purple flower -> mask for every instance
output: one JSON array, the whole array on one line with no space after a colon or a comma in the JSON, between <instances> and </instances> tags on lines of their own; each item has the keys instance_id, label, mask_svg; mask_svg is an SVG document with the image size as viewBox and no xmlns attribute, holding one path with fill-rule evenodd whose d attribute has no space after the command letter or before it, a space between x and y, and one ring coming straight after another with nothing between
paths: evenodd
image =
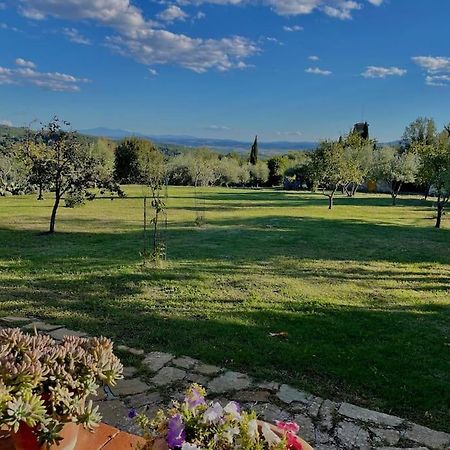
<instances>
[{"instance_id":1,"label":"purple flower","mask_svg":"<svg viewBox=\"0 0 450 450\"><path fill-rule=\"evenodd\" d=\"M188 406L191 410L200 405L205 404L205 400L204 398L197 389L193 388L189 393L185 400L186 401Z\"/></svg>"},{"instance_id":2,"label":"purple flower","mask_svg":"<svg viewBox=\"0 0 450 450\"><path fill-rule=\"evenodd\" d=\"M182 417L178 414L170 418L168 426L167 441L168 444L171 449L181 447L185 441L186 435L185 428L182 419Z\"/></svg>"},{"instance_id":3,"label":"purple flower","mask_svg":"<svg viewBox=\"0 0 450 450\"><path fill-rule=\"evenodd\" d=\"M128 418L133 419L137 416L137 413L135 409L133 408L131 408L128 412Z\"/></svg>"}]
</instances>

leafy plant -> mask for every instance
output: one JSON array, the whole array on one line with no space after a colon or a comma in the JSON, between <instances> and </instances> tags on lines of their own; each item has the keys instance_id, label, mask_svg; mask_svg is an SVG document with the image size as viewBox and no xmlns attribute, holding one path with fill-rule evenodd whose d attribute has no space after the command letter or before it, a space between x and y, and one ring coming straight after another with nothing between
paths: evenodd
<instances>
[{"instance_id":1,"label":"leafy plant","mask_svg":"<svg viewBox=\"0 0 450 450\"><path fill-rule=\"evenodd\" d=\"M164 440L170 449L195 450L203 449L240 450L301 450L302 446L296 435L299 429L298 425L294 423L277 422L279 432L275 432L268 423L258 422L256 413L252 411L248 412L241 411L238 403L232 401L223 407L217 402L207 402L205 399L206 391L200 386L194 383L187 391L183 402L174 402L172 406L167 412L160 410L152 420L144 414L137 415L133 409L128 415L132 418L137 417L137 421L144 433L147 443L145 449L150 450L158 440Z\"/></svg>"},{"instance_id":2,"label":"leafy plant","mask_svg":"<svg viewBox=\"0 0 450 450\"><path fill-rule=\"evenodd\" d=\"M44 335L31 335L23 333L20 329L5 329L0 332L0 425L6 425L12 432L17 432L22 424L28 425L33 431L40 443L54 443L60 440L59 434L65 423L74 422L91 430L100 422L101 417L91 401L87 401L89 395L95 395L99 387L103 385L113 386L118 378L122 377L122 365L119 360L113 353L113 343L104 337L90 339L71 336L66 337L58 344L51 337Z\"/></svg>"}]
</instances>

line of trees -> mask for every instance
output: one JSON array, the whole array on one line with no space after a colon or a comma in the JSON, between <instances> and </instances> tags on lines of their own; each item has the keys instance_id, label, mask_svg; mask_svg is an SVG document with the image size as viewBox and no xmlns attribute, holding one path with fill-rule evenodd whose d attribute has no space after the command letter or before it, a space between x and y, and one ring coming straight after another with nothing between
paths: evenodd
<instances>
[{"instance_id":1,"label":"line of trees","mask_svg":"<svg viewBox=\"0 0 450 450\"><path fill-rule=\"evenodd\" d=\"M322 141L314 151L297 151L263 160L258 156L258 141L256 137L249 157L233 152L223 155L206 148L192 149L185 151L163 151L147 140L131 137L115 143L106 139L89 138L72 131L67 123L55 118L39 130L21 129L19 135L0 138L0 196L36 192L38 199L43 199L46 192L54 192L54 204L50 220L49 231L54 232L57 212L63 197L67 206L75 206L93 198L98 191L121 195L120 184L141 183L159 191L164 184L202 186L218 185L225 186L283 186L292 189L320 190L328 199L328 208L333 208L336 193L340 191L352 198L362 186L377 183L390 193L394 206L404 185L421 190L425 196L434 195L437 214L436 227L440 227L450 196L450 125L439 131L431 118L419 118L407 126L399 144L392 146L382 146L355 130L335 141Z\"/></svg>"}]
</instances>

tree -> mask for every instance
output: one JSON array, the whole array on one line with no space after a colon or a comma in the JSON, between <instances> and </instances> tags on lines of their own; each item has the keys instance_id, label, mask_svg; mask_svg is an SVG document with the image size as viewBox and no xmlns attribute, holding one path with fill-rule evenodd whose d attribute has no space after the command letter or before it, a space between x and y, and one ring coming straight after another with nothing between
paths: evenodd
<instances>
[{"instance_id":1,"label":"tree","mask_svg":"<svg viewBox=\"0 0 450 450\"><path fill-rule=\"evenodd\" d=\"M435 123L432 118L423 117L419 117L414 121L409 124L405 129L401 142L402 148L407 150L415 144L422 144L431 145L436 142L437 135L437 131Z\"/></svg>"},{"instance_id":2,"label":"tree","mask_svg":"<svg viewBox=\"0 0 450 450\"><path fill-rule=\"evenodd\" d=\"M375 141L370 140L363 136L356 133L350 133L345 139L341 140L343 147L343 181L342 185L343 191L348 197L354 197L358 189L367 177L372 166L373 156L373 152L375 145Z\"/></svg>"},{"instance_id":3,"label":"tree","mask_svg":"<svg viewBox=\"0 0 450 450\"><path fill-rule=\"evenodd\" d=\"M247 167L240 164L236 158L228 157L222 157L218 162L216 172L218 183L227 187L230 185L241 185L246 183L249 179L250 175Z\"/></svg>"},{"instance_id":4,"label":"tree","mask_svg":"<svg viewBox=\"0 0 450 450\"><path fill-rule=\"evenodd\" d=\"M388 184L393 204L396 205L396 200L404 183L412 183L415 181L419 166L417 154L412 151L402 151L401 149L387 146L377 149L374 153L374 160L372 173L375 178L384 181Z\"/></svg>"},{"instance_id":5,"label":"tree","mask_svg":"<svg viewBox=\"0 0 450 450\"><path fill-rule=\"evenodd\" d=\"M50 219L49 232L53 233L55 229L56 216L61 200L65 194L80 195L93 198L88 189L96 187L104 188L122 195L120 189L112 182L112 178L101 178L101 163L90 155L88 146L81 143L77 133L66 129L70 124L55 118L35 134L35 144L41 146L44 153L43 157L47 162L43 167L44 175L49 178L52 189L54 190L55 198Z\"/></svg>"},{"instance_id":6,"label":"tree","mask_svg":"<svg viewBox=\"0 0 450 450\"><path fill-rule=\"evenodd\" d=\"M268 184L271 186L278 186L282 184L286 170L289 168L290 164L289 158L285 155L280 155L282 156L277 156L270 158L267 162L269 172L268 179Z\"/></svg>"},{"instance_id":7,"label":"tree","mask_svg":"<svg viewBox=\"0 0 450 450\"><path fill-rule=\"evenodd\" d=\"M321 187L324 195L327 196L329 201L328 208L332 210L335 194L344 181L345 177L345 170L344 149L342 141L340 140L336 142L330 141L325 141L321 142L315 151L311 154L311 170L316 178L320 187Z\"/></svg>"},{"instance_id":8,"label":"tree","mask_svg":"<svg viewBox=\"0 0 450 450\"><path fill-rule=\"evenodd\" d=\"M133 183L139 183L141 178L139 163L142 154L154 151L155 147L150 141L134 137L130 137L123 140L117 147L115 152L114 175L115 178L118 182L126 184Z\"/></svg>"},{"instance_id":9,"label":"tree","mask_svg":"<svg viewBox=\"0 0 450 450\"><path fill-rule=\"evenodd\" d=\"M256 165L258 161L258 137L256 136L253 144L251 148L250 156L249 161L251 165Z\"/></svg>"},{"instance_id":10,"label":"tree","mask_svg":"<svg viewBox=\"0 0 450 450\"><path fill-rule=\"evenodd\" d=\"M146 184L150 189L152 197L151 205L153 209L154 213L151 223L153 224L153 240L152 238L153 247L152 258L157 261L166 254L165 244L161 240L159 230L160 220L160 216L166 214L165 210L166 206L164 201L161 195L161 191L167 176L167 167L164 156L157 148L153 147L138 154L138 164L140 176L140 181ZM144 208L146 207L146 203L144 203Z\"/></svg>"},{"instance_id":11,"label":"tree","mask_svg":"<svg viewBox=\"0 0 450 450\"><path fill-rule=\"evenodd\" d=\"M437 215L435 227L440 229L444 211L449 202L450 194L450 130L448 130L448 135L441 134L437 143L424 154L422 154L422 158L425 158L425 161L421 161L421 165L427 168L427 172L428 180L433 190L437 197L436 205Z\"/></svg>"},{"instance_id":12,"label":"tree","mask_svg":"<svg viewBox=\"0 0 450 450\"><path fill-rule=\"evenodd\" d=\"M256 165L248 164L248 168L250 175L250 181L251 185L258 187L258 186L263 185L267 182L269 174L269 170L266 161L257 161Z\"/></svg>"}]
</instances>

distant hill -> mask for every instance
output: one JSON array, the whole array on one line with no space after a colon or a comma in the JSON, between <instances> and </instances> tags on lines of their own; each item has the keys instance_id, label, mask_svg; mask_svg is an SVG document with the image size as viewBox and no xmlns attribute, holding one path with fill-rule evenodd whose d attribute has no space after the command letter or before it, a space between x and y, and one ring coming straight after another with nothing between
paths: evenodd
<instances>
[{"instance_id":1,"label":"distant hill","mask_svg":"<svg viewBox=\"0 0 450 450\"><path fill-rule=\"evenodd\" d=\"M118 129L112 129L100 127L97 128L80 130L80 133L93 136L106 137L112 139L121 139L129 136L133 136L150 139L155 143L189 147L207 147L215 149L219 151L227 152L231 150L235 150L239 152L249 151L253 140L246 142L235 140L207 138L203 138L181 135L146 135L141 133ZM263 154L269 154L284 153L291 150L306 150L315 148L318 143L309 141L299 142L277 141L268 142L260 141L259 146Z\"/></svg>"}]
</instances>

